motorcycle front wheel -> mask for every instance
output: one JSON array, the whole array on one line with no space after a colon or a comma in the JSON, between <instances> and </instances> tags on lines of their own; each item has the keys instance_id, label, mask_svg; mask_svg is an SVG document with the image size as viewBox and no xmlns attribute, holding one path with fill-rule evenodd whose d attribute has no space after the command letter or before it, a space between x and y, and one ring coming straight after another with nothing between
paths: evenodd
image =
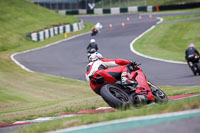
<instances>
[{"instance_id":1,"label":"motorcycle front wheel","mask_svg":"<svg viewBox=\"0 0 200 133\"><path fill-rule=\"evenodd\" d=\"M199 61L196 65L196 70L197 68L196 73L198 73L199 76L200 74L200 63Z\"/></svg>"},{"instance_id":2,"label":"motorcycle front wheel","mask_svg":"<svg viewBox=\"0 0 200 133\"><path fill-rule=\"evenodd\" d=\"M168 98L166 94L159 88L153 85L152 83L148 82L148 84L154 96L156 104L157 103L161 103L168 102Z\"/></svg>"},{"instance_id":3,"label":"motorcycle front wheel","mask_svg":"<svg viewBox=\"0 0 200 133\"><path fill-rule=\"evenodd\" d=\"M109 105L114 108L120 108L124 109L128 108L132 104L130 96L123 90L124 89L120 87L120 86L112 84L107 84L103 86L100 91L100 94L104 100Z\"/></svg>"}]
</instances>

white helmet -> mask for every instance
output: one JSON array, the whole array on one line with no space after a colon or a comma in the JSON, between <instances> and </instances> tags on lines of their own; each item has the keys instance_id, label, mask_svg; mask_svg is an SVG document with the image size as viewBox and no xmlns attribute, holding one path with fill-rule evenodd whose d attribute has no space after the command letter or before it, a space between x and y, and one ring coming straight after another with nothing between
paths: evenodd
<instances>
[{"instance_id":1,"label":"white helmet","mask_svg":"<svg viewBox=\"0 0 200 133\"><path fill-rule=\"evenodd\" d=\"M89 58L89 62L91 62L101 59L103 59L103 57L100 53L96 52L92 54L91 54Z\"/></svg>"},{"instance_id":2,"label":"white helmet","mask_svg":"<svg viewBox=\"0 0 200 133\"><path fill-rule=\"evenodd\" d=\"M90 42L90 43L94 43L95 41L95 39L91 39Z\"/></svg>"}]
</instances>

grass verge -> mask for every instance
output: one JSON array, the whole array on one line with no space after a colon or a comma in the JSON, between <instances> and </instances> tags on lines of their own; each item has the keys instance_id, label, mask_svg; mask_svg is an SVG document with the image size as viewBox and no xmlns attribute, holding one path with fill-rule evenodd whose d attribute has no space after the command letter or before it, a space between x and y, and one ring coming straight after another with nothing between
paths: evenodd
<instances>
[{"instance_id":1,"label":"grass verge","mask_svg":"<svg viewBox=\"0 0 200 133\"><path fill-rule=\"evenodd\" d=\"M30 73L23 70L12 61L11 62L10 56L13 52L7 52L1 53L0 60L1 64L0 69L0 123L8 123L13 122L17 120L31 119L36 118L40 116L50 116L54 115L59 112L72 111L71 107L75 111L81 108L87 108L88 101L92 101L94 107L97 103L103 103L103 101L91 91L89 85L85 82L81 82L68 79L64 79L52 76L49 76L44 74ZM20 51L23 49L27 49L45 45L63 39L65 35L59 35L55 37L42 42L38 42L35 46L29 45L31 46L24 46ZM86 24L86 29L75 33L70 33L69 36L76 35L90 30L92 25L93 24Z\"/></svg>"},{"instance_id":2,"label":"grass verge","mask_svg":"<svg viewBox=\"0 0 200 133\"><path fill-rule=\"evenodd\" d=\"M197 49L200 49L200 31L198 30L200 27L200 20L196 20L194 21L186 21L178 23L174 23L162 24L158 25L152 30L146 34L141 38L134 43L134 48L139 52L149 56L165 59L169 60L180 61L185 61L185 51L189 44L192 43L196 44ZM186 15L184 16L180 16L162 17L164 18L164 22L168 22L177 20L181 20L186 19L199 17L200 15Z\"/></svg>"},{"instance_id":3,"label":"grass verge","mask_svg":"<svg viewBox=\"0 0 200 133\"><path fill-rule=\"evenodd\" d=\"M50 121L38 124L34 124L29 127L23 129L17 132L18 133L25 133L30 132L28 133L33 133L37 132L37 133L49 131L66 128L77 126L90 124L94 123L107 121L125 118L131 117L148 115L165 113L169 112L173 112L187 110L200 108L200 98L199 96L197 97L189 98L181 100L175 101L169 101L168 104L156 104L149 106L144 106L140 108L133 108L123 111L125 110L118 110L114 112L108 112L103 114L85 115L78 116L70 118L66 118Z\"/></svg>"},{"instance_id":4,"label":"grass verge","mask_svg":"<svg viewBox=\"0 0 200 133\"><path fill-rule=\"evenodd\" d=\"M58 14L54 12L33 4L24 0L11 0L7 1L1 0L0 3L0 26L1 24L0 31L0 80L0 123L10 123L19 120L31 119L36 118L42 116L52 116L60 112L76 111L82 108L93 108L100 104L105 103L91 91L89 86L87 82L82 82L50 76L44 74L30 73L25 71L18 66L10 59L10 55L16 52L22 51L39 47L64 39L64 34L61 34L43 41L39 42L35 42L25 37L26 33L39 30L50 26L55 24L66 23L74 23L79 21L76 17L72 16L63 16ZM69 37L90 31L94 24L87 23L84 29L80 31L74 32L68 34ZM88 105L89 101L91 101L92 105Z\"/></svg>"}]
</instances>

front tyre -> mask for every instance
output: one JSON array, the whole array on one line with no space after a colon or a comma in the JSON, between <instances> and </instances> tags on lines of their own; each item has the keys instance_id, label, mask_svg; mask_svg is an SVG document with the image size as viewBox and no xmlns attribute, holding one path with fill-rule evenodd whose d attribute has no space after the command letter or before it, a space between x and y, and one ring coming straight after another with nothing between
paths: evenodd
<instances>
[{"instance_id":1,"label":"front tyre","mask_svg":"<svg viewBox=\"0 0 200 133\"><path fill-rule=\"evenodd\" d=\"M117 85L111 84L107 84L103 86L100 91L100 94L102 97L108 104L109 105L114 108L125 108L125 109L129 107L130 107L131 103L132 103L130 98L128 94L121 88Z\"/></svg>"},{"instance_id":2,"label":"front tyre","mask_svg":"<svg viewBox=\"0 0 200 133\"><path fill-rule=\"evenodd\" d=\"M199 76L200 74L200 63L199 61L196 65L196 70L197 68L196 73L198 73Z\"/></svg>"},{"instance_id":3,"label":"front tyre","mask_svg":"<svg viewBox=\"0 0 200 133\"><path fill-rule=\"evenodd\" d=\"M157 103L159 103L168 102L168 98L166 94L159 88L153 85L152 83L148 82L148 84L154 96L156 104Z\"/></svg>"}]
</instances>

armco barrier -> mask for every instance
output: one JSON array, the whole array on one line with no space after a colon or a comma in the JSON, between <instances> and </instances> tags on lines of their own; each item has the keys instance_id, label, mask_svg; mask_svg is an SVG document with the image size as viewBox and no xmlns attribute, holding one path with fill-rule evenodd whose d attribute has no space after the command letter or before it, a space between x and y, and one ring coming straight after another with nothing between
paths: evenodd
<instances>
[{"instance_id":1,"label":"armco barrier","mask_svg":"<svg viewBox=\"0 0 200 133\"><path fill-rule=\"evenodd\" d=\"M187 3L172 5L160 5L159 8L160 11L169 10L175 10L184 9L199 8L200 6L200 2L197 2L193 3Z\"/></svg>"},{"instance_id":2,"label":"armco barrier","mask_svg":"<svg viewBox=\"0 0 200 133\"><path fill-rule=\"evenodd\" d=\"M27 37L34 41L42 41L46 39L54 36L59 34L72 32L76 31L81 30L84 28L84 24L83 21L78 22L80 23L69 24L57 26L54 26L48 29L44 29L40 31L35 32L26 34Z\"/></svg>"},{"instance_id":3,"label":"armco barrier","mask_svg":"<svg viewBox=\"0 0 200 133\"><path fill-rule=\"evenodd\" d=\"M199 8L200 6L200 2L197 2L193 3L185 3L173 5L165 5L149 6L132 6L124 8L116 7L108 9L99 8L95 8L92 10L81 9L79 10L65 11L66 16L67 15L79 15L94 14L98 15L105 14L118 14L123 13L140 12L138 11L147 12L159 11L170 10L182 9ZM63 14L64 14L64 13L63 9L62 11L58 11L58 13Z\"/></svg>"},{"instance_id":4,"label":"armco barrier","mask_svg":"<svg viewBox=\"0 0 200 133\"><path fill-rule=\"evenodd\" d=\"M154 11L154 7L152 6L145 6L141 7L134 6L125 8L116 7L108 9L99 8L95 8L91 10L82 9L69 11L65 11L66 15L79 15L94 14L98 15L105 14L114 14L127 13L134 12L143 11L147 12L146 11L150 12ZM57 12L60 14L64 14L64 11L62 10Z\"/></svg>"}]
</instances>

